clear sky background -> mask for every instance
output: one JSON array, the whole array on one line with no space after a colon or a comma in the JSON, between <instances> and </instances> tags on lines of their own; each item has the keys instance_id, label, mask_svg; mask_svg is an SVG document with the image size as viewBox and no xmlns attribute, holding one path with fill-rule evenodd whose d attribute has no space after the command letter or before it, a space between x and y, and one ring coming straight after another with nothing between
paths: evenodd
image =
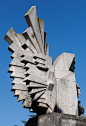
<instances>
[{"instance_id":1,"label":"clear sky background","mask_svg":"<svg viewBox=\"0 0 86 126\"><path fill-rule=\"evenodd\" d=\"M23 125L20 120L28 120L28 115L30 115L29 110L27 109L21 108L21 106L22 102L17 102L17 98L13 96L13 92L11 92L12 84L11 86L11 81L13 81L9 78L10 74L7 73L7 72L9 68L8 66L11 61L11 57L10 59L11 54L8 50L8 48L9 44L4 40L5 33L6 34L11 27L13 27L16 33L21 33L28 27L24 17L25 13L29 10L31 6L36 5L37 7L38 17L44 19L45 21L45 32L47 32L47 42L49 45L49 53L53 60L59 55L63 52L67 52L76 54L76 63L75 67L76 67L75 71L76 75L76 81L80 87L81 89L81 95L79 99L86 110L86 0L6 0L0 0L0 125L3 126L12 126L16 125L23 126ZM85 114L86 116L86 111Z\"/></svg>"}]
</instances>

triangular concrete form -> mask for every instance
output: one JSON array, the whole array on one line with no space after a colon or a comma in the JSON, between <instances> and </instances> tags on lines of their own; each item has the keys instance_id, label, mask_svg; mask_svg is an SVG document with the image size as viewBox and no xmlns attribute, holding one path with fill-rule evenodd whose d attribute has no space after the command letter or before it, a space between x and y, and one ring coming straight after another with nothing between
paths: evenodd
<instances>
[{"instance_id":1,"label":"triangular concrete form","mask_svg":"<svg viewBox=\"0 0 86 126\"><path fill-rule=\"evenodd\" d=\"M55 63L52 64L54 65L56 70L69 70L73 60L75 56L75 54L67 53L63 52L65 53L63 53L58 57L56 58Z\"/></svg>"}]
</instances>

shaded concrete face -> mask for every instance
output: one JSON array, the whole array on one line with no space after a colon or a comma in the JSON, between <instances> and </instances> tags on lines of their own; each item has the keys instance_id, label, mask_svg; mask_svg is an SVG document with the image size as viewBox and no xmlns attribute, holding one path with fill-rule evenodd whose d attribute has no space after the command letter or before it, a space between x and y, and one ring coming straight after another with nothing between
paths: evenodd
<instances>
[{"instance_id":1,"label":"shaded concrete face","mask_svg":"<svg viewBox=\"0 0 86 126\"><path fill-rule=\"evenodd\" d=\"M26 125L27 126L86 126L86 118L84 117L79 117L71 115L62 114L56 113L51 113L53 114L48 114L40 116L36 118L29 119L29 120Z\"/></svg>"}]
</instances>

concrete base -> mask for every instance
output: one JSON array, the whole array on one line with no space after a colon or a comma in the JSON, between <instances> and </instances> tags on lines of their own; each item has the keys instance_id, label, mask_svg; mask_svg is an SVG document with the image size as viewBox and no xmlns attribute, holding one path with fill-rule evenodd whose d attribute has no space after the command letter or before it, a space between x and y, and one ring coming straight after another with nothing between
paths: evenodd
<instances>
[{"instance_id":1,"label":"concrete base","mask_svg":"<svg viewBox=\"0 0 86 126\"><path fill-rule=\"evenodd\" d=\"M29 119L29 120L26 125L27 126L86 126L86 117L81 117L83 116L79 117L72 115L68 115L59 113L55 113L55 112L51 114L48 114L37 117Z\"/></svg>"}]
</instances>

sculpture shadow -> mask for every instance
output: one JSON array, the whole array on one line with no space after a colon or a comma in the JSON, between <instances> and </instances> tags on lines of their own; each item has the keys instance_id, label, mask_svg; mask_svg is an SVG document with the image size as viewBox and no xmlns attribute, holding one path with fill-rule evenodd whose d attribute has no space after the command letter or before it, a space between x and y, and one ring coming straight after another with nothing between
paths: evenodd
<instances>
[{"instance_id":1,"label":"sculpture shadow","mask_svg":"<svg viewBox=\"0 0 86 126\"><path fill-rule=\"evenodd\" d=\"M62 110L59 108L57 104L56 104L54 108L54 112L61 113L62 113Z\"/></svg>"}]
</instances>

